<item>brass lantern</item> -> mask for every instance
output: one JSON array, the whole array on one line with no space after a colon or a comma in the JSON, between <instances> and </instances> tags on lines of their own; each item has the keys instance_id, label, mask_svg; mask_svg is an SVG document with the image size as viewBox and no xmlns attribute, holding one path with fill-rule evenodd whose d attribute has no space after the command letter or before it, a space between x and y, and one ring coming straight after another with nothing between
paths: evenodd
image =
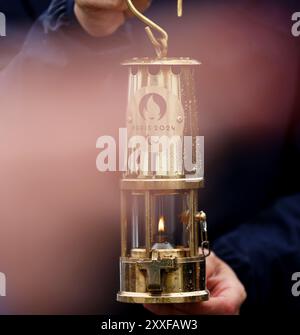
<instances>
[{"instance_id":1,"label":"brass lantern","mask_svg":"<svg viewBox=\"0 0 300 335\"><path fill-rule=\"evenodd\" d=\"M161 51L156 59L136 58L124 63L129 69L129 88L127 118L128 144L128 167L121 182L121 227L120 290L117 296L117 301L131 303L184 303L208 300L209 293L206 287L206 258L209 253L209 246L207 235L206 214L198 211L198 192L203 186L203 142L199 136L199 118L195 87L196 74L200 63L188 58L167 58ZM137 146L138 141L145 144Z\"/></svg>"}]
</instances>

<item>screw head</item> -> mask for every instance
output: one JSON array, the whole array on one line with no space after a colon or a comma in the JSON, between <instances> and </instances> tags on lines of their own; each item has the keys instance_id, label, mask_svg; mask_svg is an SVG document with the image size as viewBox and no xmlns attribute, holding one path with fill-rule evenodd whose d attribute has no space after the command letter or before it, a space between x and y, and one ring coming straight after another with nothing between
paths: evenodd
<instances>
[{"instance_id":1,"label":"screw head","mask_svg":"<svg viewBox=\"0 0 300 335\"><path fill-rule=\"evenodd\" d=\"M180 114L177 118L177 122L180 123L182 123L183 119L183 118Z\"/></svg>"}]
</instances>

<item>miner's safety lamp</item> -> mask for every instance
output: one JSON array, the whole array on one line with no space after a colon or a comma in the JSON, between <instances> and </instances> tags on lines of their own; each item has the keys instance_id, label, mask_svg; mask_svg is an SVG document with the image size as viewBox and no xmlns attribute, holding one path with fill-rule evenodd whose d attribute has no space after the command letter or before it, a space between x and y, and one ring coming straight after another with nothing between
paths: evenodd
<instances>
[{"instance_id":1,"label":"miner's safety lamp","mask_svg":"<svg viewBox=\"0 0 300 335\"><path fill-rule=\"evenodd\" d=\"M188 58L166 58L162 40L156 45L157 59L133 59L123 64L129 68L129 87L127 121L129 147L128 152L128 168L121 182L121 247L120 270L120 290L117 296L117 301L131 303L180 303L204 301L210 297L206 287L206 258L209 253L209 246L205 213L198 210L198 192L203 186L203 142L199 132L199 114L195 90L196 73L200 63ZM132 6L131 1L127 3Z\"/></svg>"}]
</instances>

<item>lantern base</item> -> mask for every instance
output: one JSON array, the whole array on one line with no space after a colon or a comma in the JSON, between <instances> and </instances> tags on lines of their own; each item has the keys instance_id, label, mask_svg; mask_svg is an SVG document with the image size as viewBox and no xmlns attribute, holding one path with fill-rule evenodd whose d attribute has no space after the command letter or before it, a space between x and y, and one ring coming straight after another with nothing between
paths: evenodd
<instances>
[{"instance_id":1,"label":"lantern base","mask_svg":"<svg viewBox=\"0 0 300 335\"><path fill-rule=\"evenodd\" d=\"M209 299L209 293L206 289L202 291L198 291L181 293L173 293L167 294L155 295L148 293L123 292L119 292L117 296L117 302L128 303L151 304L184 303L193 303L197 302L206 301Z\"/></svg>"},{"instance_id":2,"label":"lantern base","mask_svg":"<svg viewBox=\"0 0 300 335\"><path fill-rule=\"evenodd\" d=\"M189 249L163 249L153 250L151 259L145 257L146 249L134 249L130 252L132 257L121 257L120 261L121 279L121 287L117 297L118 302L148 304L179 303L188 303L204 301L209 299L209 293L206 288L206 284L205 257L201 255L193 257L186 257Z\"/></svg>"}]
</instances>

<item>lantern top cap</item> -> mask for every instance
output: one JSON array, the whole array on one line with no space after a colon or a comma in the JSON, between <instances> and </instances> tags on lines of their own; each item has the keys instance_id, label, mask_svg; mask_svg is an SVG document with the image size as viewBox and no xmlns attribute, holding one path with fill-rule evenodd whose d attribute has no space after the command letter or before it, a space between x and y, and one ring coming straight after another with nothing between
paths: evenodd
<instances>
[{"instance_id":1,"label":"lantern top cap","mask_svg":"<svg viewBox=\"0 0 300 335\"><path fill-rule=\"evenodd\" d=\"M173 58L152 59L147 57L146 57L144 58L133 58L129 60L122 62L122 65L129 66L139 65L142 66L160 65L165 66L175 66L196 65L201 65L201 62L198 61L187 57Z\"/></svg>"}]
</instances>

